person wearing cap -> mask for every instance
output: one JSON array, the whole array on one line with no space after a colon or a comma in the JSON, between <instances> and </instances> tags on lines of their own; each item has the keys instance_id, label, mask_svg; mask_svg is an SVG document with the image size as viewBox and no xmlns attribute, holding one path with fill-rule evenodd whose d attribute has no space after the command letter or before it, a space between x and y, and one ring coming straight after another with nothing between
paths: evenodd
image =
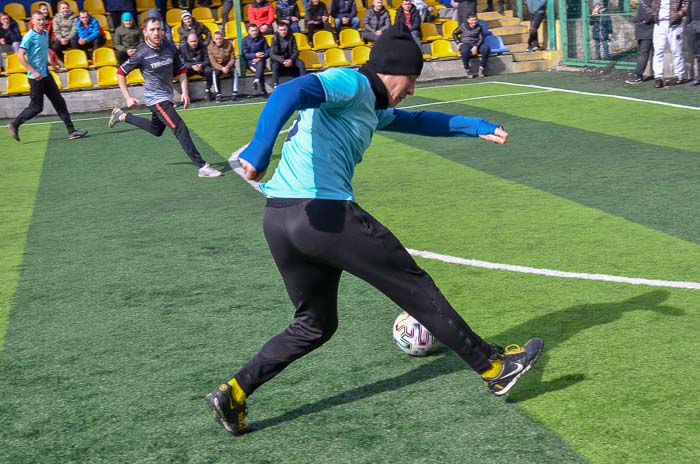
<instances>
[{"instance_id":1,"label":"person wearing cap","mask_svg":"<svg viewBox=\"0 0 700 464\"><path fill-rule=\"evenodd\" d=\"M178 33L180 38L180 47L187 46L187 36L192 32L196 33L202 43L207 47L211 41L211 31L206 26L195 19L188 10L182 10L181 15L181 25L178 29Z\"/></svg>"},{"instance_id":2,"label":"person wearing cap","mask_svg":"<svg viewBox=\"0 0 700 464\"><path fill-rule=\"evenodd\" d=\"M216 421L233 436L248 432L246 399L259 387L280 373L290 364L328 341L338 327L337 300L341 274L346 271L370 283L425 326L436 338L456 352L484 381L495 395L504 395L538 359L543 349L542 341L534 338L522 346L512 345L505 349L489 344L476 334L452 307L427 273L421 269L396 237L384 226L356 203L352 183L355 166L360 163L375 131L380 130L436 137L477 137L499 144L506 144L509 135L502 126L479 118L428 111L408 111L395 108L403 99L412 94L423 66L422 53L403 23L398 21L375 41L367 63L358 69L334 68L315 74L307 74L279 86L262 111L252 140L236 158L247 180L260 181L265 175L279 131L297 110L298 115L287 135L275 173L268 181L258 186L268 199L263 215L263 229L273 258L280 272L295 309L294 319L286 329L272 338L231 378L206 397Z\"/></svg>"},{"instance_id":3,"label":"person wearing cap","mask_svg":"<svg viewBox=\"0 0 700 464\"><path fill-rule=\"evenodd\" d=\"M126 61L129 57L133 55L136 50L143 42L143 36L142 32L135 24L133 15L129 12L123 12L121 18L121 25L116 28L112 38L113 44L116 50L116 55L119 65Z\"/></svg>"}]
</instances>

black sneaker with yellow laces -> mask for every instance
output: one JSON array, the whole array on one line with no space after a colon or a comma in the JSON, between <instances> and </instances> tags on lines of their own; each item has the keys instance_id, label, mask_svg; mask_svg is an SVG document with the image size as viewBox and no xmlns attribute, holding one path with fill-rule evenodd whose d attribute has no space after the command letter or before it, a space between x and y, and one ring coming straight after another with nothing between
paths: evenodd
<instances>
[{"instance_id":1,"label":"black sneaker with yellow laces","mask_svg":"<svg viewBox=\"0 0 700 464\"><path fill-rule=\"evenodd\" d=\"M506 394L517 383L518 379L536 363L540 356L543 350L543 341L538 338L533 338L521 346L515 344L509 345L504 349L499 350L496 359L492 361L494 366L500 365L500 371L493 377L482 376L483 381L494 395L499 396Z\"/></svg>"}]
</instances>

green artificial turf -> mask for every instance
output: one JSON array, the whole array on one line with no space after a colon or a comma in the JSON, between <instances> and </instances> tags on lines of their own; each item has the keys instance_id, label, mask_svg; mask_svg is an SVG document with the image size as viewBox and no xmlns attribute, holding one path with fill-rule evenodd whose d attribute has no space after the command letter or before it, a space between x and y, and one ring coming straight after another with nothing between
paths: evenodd
<instances>
[{"instance_id":1,"label":"green artificial turf","mask_svg":"<svg viewBox=\"0 0 700 464\"><path fill-rule=\"evenodd\" d=\"M223 179L200 179L169 131L159 139L123 124L110 131L102 119L79 123L92 137L69 144L59 123L43 136L38 126L27 126L28 142L49 140L30 227L17 222L15 236L27 241L16 291L2 281L2 292L14 295L5 346L0 353L0 462L99 462L392 463L400 460L421 463L695 462L699 434L697 382L694 329L698 324L698 291L546 277L419 260L470 324L489 341L507 344L540 335L545 341L545 356L506 399L486 395L479 378L447 351L424 359L406 357L393 346L389 329L399 309L366 283L345 275L339 293L340 330L328 344L292 366L253 395L249 404L254 433L234 440L213 422L202 397L235 372L265 341L288 324L293 311L260 229L264 198L229 170ZM420 89L407 105L471 98L466 102L424 107L487 117L504 123L512 136L506 147L471 139L435 140L380 133L357 170L355 187L359 203L393 230L408 247L469 258L569 271L700 282L693 174L698 154L688 137L648 133L669 118L679 121L673 130L693 130L686 111L636 103L557 93L472 100L482 96L529 92L537 89L498 85L447 85ZM225 170L227 156L249 140L261 105L251 104L182 111L204 158ZM535 83L588 90L595 84L564 74L534 74ZM683 365L683 388L669 388L668 367ZM630 111L648 123L637 126L629 121ZM671 88L664 96L670 102L680 94ZM3 190L15 181L2 176ZM31 190L19 200L31 204ZM599 90L615 90L603 81Z\"/></svg>"},{"instance_id":2,"label":"green artificial turf","mask_svg":"<svg viewBox=\"0 0 700 464\"><path fill-rule=\"evenodd\" d=\"M22 150L14 140L5 141L3 169L0 175L0 184L2 188L3 201L0 207L0 254L1 258L0 263L0 353L2 349L13 297L16 289L26 242L26 234L32 214L50 128L46 125L38 125L22 130L21 136L24 140Z\"/></svg>"}]
</instances>

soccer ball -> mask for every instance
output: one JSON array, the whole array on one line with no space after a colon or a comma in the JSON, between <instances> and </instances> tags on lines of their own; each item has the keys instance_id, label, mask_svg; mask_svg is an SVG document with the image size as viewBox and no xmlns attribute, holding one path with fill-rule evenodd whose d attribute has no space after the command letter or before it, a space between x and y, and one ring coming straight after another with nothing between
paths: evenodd
<instances>
[{"instance_id":1,"label":"soccer ball","mask_svg":"<svg viewBox=\"0 0 700 464\"><path fill-rule=\"evenodd\" d=\"M395 320L393 326L393 337L396 344L403 352L412 356L426 356L432 353L438 347L439 343L437 339L422 325L415 319L406 312L402 312Z\"/></svg>"}]
</instances>

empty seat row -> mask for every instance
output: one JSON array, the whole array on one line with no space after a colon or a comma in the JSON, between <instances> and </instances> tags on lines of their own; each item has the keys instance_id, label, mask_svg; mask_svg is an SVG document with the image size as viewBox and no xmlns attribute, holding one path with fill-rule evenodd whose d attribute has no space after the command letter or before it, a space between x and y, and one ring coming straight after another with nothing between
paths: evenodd
<instances>
[{"instance_id":1,"label":"empty seat row","mask_svg":"<svg viewBox=\"0 0 700 464\"><path fill-rule=\"evenodd\" d=\"M117 75L117 68L113 66L108 66L97 69L96 74L97 83L93 83L90 73L87 69L71 69L66 74L66 89L86 89L93 88L95 84L99 87L113 87L118 86ZM5 94L12 94L29 93L30 87L27 74L18 73L9 75L6 80L7 89ZM128 85L138 85L144 82L140 69L135 69L128 74L126 78ZM52 71L51 73L59 89L63 88L59 75Z\"/></svg>"}]
</instances>

